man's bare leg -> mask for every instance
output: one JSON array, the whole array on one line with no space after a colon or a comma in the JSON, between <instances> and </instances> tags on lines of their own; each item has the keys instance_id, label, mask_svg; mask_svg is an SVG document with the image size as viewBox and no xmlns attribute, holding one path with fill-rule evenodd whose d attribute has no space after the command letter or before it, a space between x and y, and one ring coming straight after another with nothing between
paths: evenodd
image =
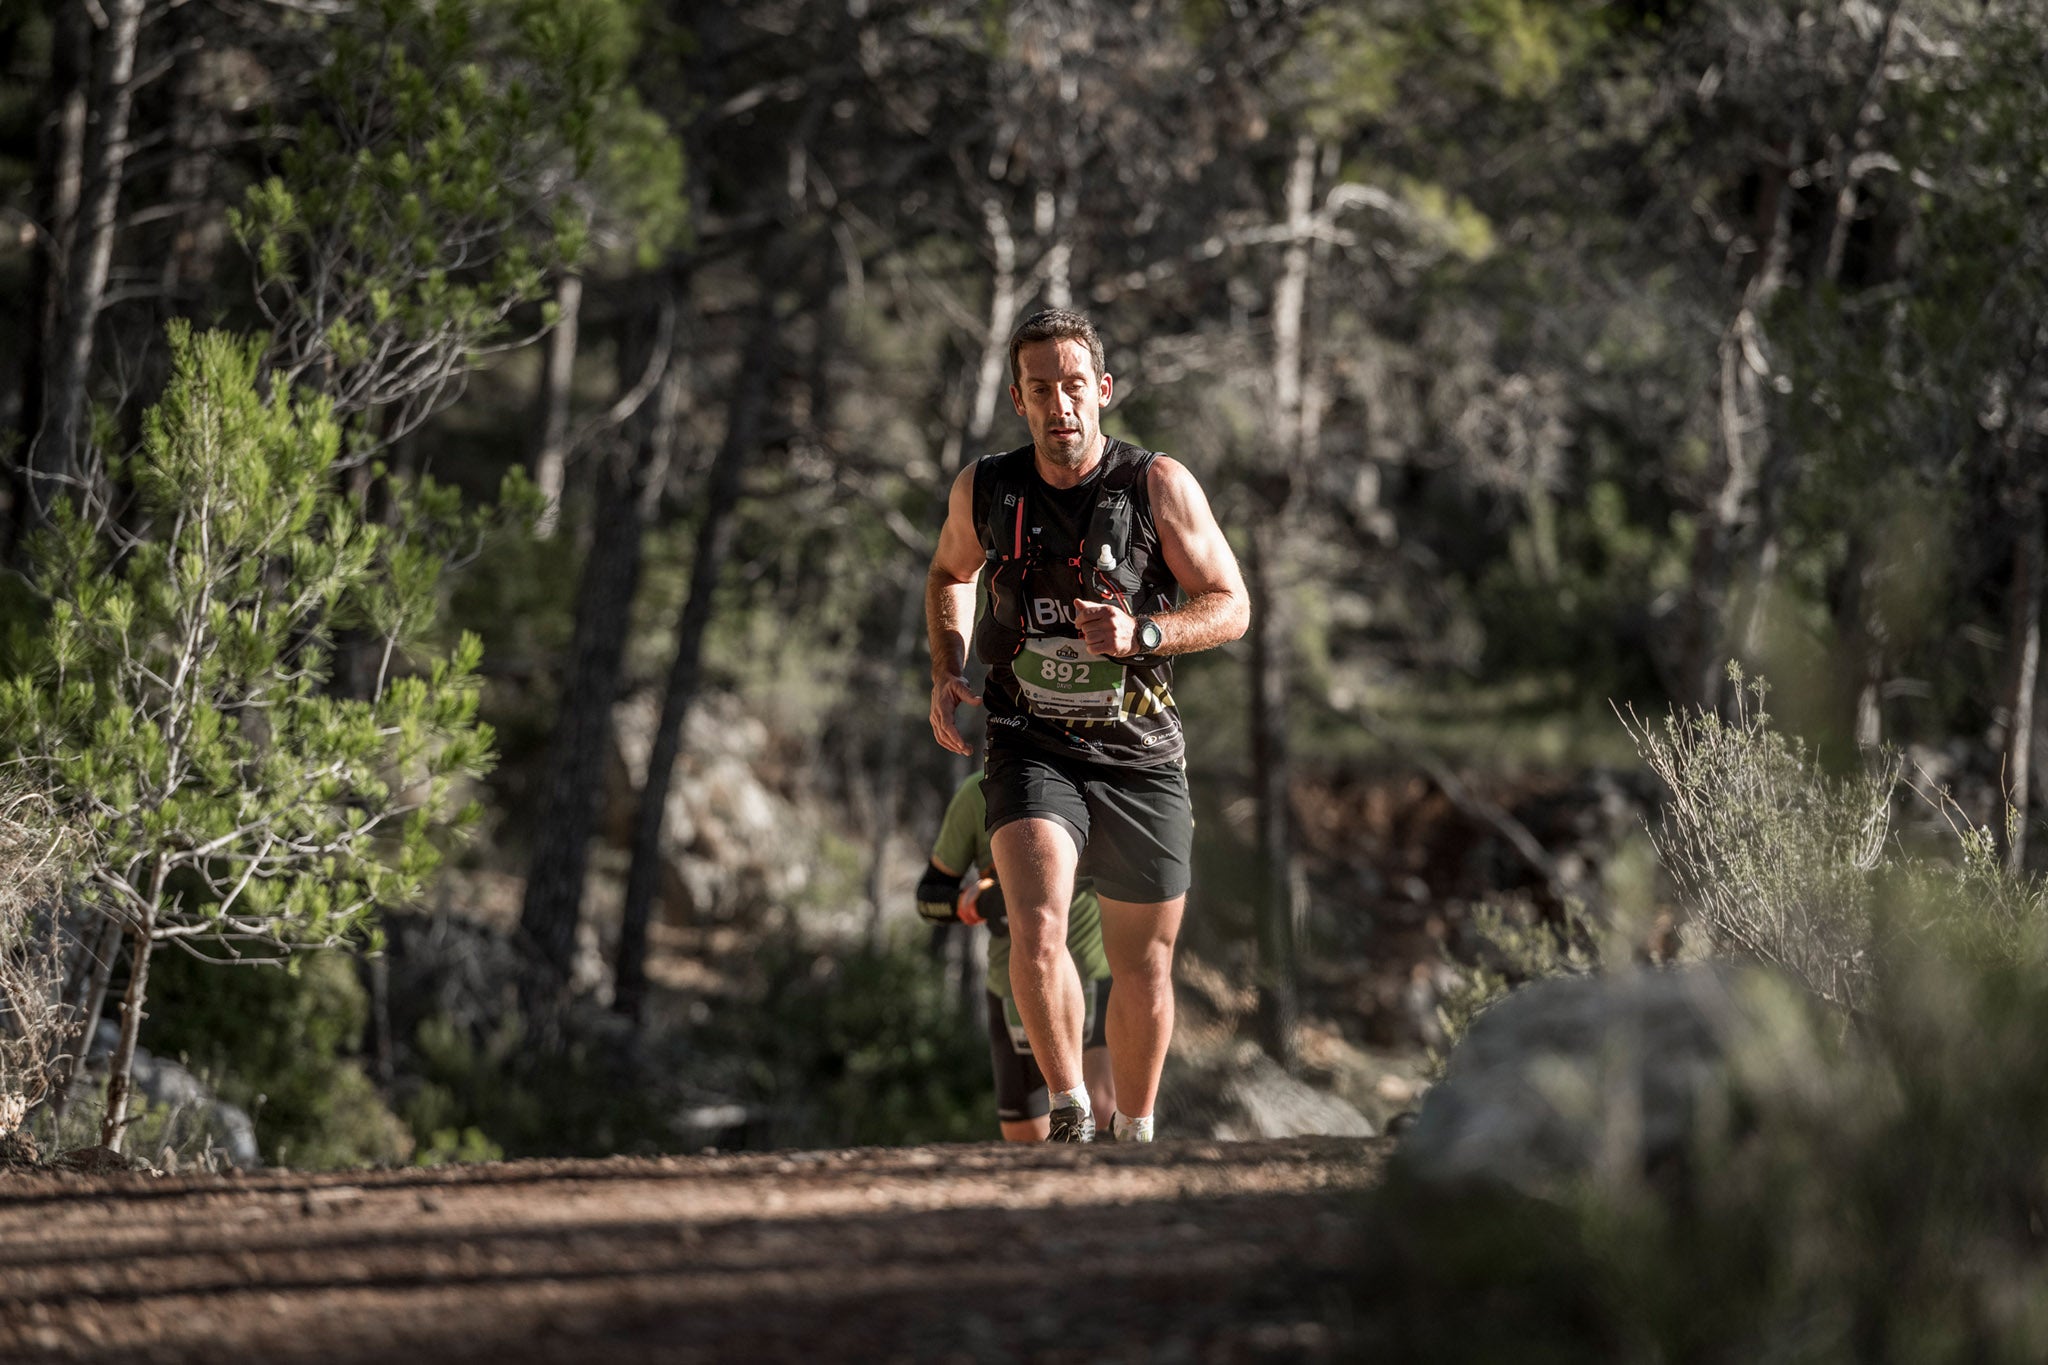
<instances>
[{"instance_id":1,"label":"man's bare leg","mask_svg":"<svg viewBox=\"0 0 2048 1365\"><path fill-rule=\"evenodd\" d=\"M1007 908L1011 936L1010 973L1014 1000L1042 1076L1053 1094L1083 1086L1081 1062L1085 1005L1081 980L1065 941L1079 851L1068 828L1054 820L1028 817L1004 825L991 835L991 845Z\"/></svg>"},{"instance_id":2,"label":"man's bare leg","mask_svg":"<svg viewBox=\"0 0 2048 1365\"><path fill-rule=\"evenodd\" d=\"M1083 1052L1082 1067L1093 1113L1099 1124L1107 1124L1117 1105L1116 1090L1107 1047L1089 1047Z\"/></svg>"},{"instance_id":3,"label":"man's bare leg","mask_svg":"<svg viewBox=\"0 0 2048 1365\"><path fill-rule=\"evenodd\" d=\"M1162 903L1131 903L1101 897L1104 945L1114 982L1109 1001L1107 1019L1109 1051L1120 1113L1139 1117L1152 1115L1175 1016L1172 976L1173 951L1185 904L1185 895Z\"/></svg>"},{"instance_id":4,"label":"man's bare leg","mask_svg":"<svg viewBox=\"0 0 2048 1365\"><path fill-rule=\"evenodd\" d=\"M1020 1120L998 1120L1002 1138L1008 1142L1036 1142L1045 1141L1049 1135L1050 1121L1049 1115L1042 1115L1035 1118Z\"/></svg>"}]
</instances>

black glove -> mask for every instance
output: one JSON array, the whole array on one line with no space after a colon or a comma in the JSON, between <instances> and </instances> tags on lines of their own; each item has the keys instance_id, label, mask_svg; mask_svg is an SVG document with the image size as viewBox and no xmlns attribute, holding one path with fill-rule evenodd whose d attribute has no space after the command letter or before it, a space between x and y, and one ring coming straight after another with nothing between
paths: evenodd
<instances>
[{"instance_id":1,"label":"black glove","mask_svg":"<svg viewBox=\"0 0 2048 1365\"><path fill-rule=\"evenodd\" d=\"M1007 934L1007 906L1000 883L992 880L982 886L974 901L974 907L983 922L988 925L992 933L1002 936Z\"/></svg>"},{"instance_id":2,"label":"black glove","mask_svg":"<svg viewBox=\"0 0 2048 1365\"><path fill-rule=\"evenodd\" d=\"M916 901L919 914L929 922L938 923L958 922L957 899L960 891L961 877L957 874L949 873L932 862L917 886Z\"/></svg>"}]
</instances>

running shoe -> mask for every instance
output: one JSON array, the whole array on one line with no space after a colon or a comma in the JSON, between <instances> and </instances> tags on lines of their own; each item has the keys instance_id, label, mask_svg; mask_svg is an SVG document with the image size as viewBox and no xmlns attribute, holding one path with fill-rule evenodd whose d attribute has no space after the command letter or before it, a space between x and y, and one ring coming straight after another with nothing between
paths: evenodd
<instances>
[{"instance_id":1,"label":"running shoe","mask_svg":"<svg viewBox=\"0 0 2048 1365\"><path fill-rule=\"evenodd\" d=\"M1067 1105L1051 1109L1048 1141L1087 1143L1095 1140L1095 1125L1090 1112L1076 1105Z\"/></svg>"}]
</instances>

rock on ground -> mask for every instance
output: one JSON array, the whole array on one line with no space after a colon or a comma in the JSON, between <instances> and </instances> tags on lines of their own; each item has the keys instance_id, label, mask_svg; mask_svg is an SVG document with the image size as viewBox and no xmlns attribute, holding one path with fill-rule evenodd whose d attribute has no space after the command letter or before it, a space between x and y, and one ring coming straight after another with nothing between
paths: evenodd
<instances>
[{"instance_id":1,"label":"rock on ground","mask_svg":"<svg viewBox=\"0 0 2048 1365\"><path fill-rule=\"evenodd\" d=\"M1223 1140L1320 1136L1367 1138L1374 1136L1372 1125L1352 1104L1289 1075L1253 1042L1241 1040L1199 1055L1170 1052L1162 1079L1158 1110L1166 1130L1176 1135L1203 1136Z\"/></svg>"},{"instance_id":2,"label":"rock on ground","mask_svg":"<svg viewBox=\"0 0 2048 1365\"><path fill-rule=\"evenodd\" d=\"M1410 1173L1432 1180L1492 1179L1539 1195L1574 1177L1632 1181L1682 1162L1699 1124L1725 1115L1732 1092L1811 1064L1812 1003L1784 979L1761 969L1718 966L1643 968L1607 975L1548 979L1520 988L1484 1012L1452 1054L1444 1079L1431 1090L1402 1140L1399 1159Z\"/></svg>"}]
</instances>

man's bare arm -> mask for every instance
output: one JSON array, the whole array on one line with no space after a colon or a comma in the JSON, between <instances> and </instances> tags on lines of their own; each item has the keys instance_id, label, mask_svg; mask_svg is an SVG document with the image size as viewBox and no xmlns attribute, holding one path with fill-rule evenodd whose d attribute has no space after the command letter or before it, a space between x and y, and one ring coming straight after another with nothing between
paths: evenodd
<instances>
[{"instance_id":1,"label":"man's bare arm","mask_svg":"<svg viewBox=\"0 0 2048 1365\"><path fill-rule=\"evenodd\" d=\"M1157 653L1170 655L1189 653L1217 646L1242 637L1250 620L1249 598L1235 555L1214 516L1207 497L1194 476L1180 463L1162 454L1154 460L1148 474L1148 489L1163 556L1188 600L1174 610L1154 616L1164 637Z\"/></svg>"},{"instance_id":2,"label":"man's bare arm","mask_svg":"<svg viewBox=\"0 0 2048 1365\"><path fill-rule=\"evenodd\" d=\"M968 642L975 605L976 582L985 560L972 521L974 467L970 465L956 477L949 496L948 513L927 578L926 610L933 683L930 721L936 740L948 750L965 756L972 753L953 719L958 704L981 704L965 678Z\"/></svg>"}]
</instances>

